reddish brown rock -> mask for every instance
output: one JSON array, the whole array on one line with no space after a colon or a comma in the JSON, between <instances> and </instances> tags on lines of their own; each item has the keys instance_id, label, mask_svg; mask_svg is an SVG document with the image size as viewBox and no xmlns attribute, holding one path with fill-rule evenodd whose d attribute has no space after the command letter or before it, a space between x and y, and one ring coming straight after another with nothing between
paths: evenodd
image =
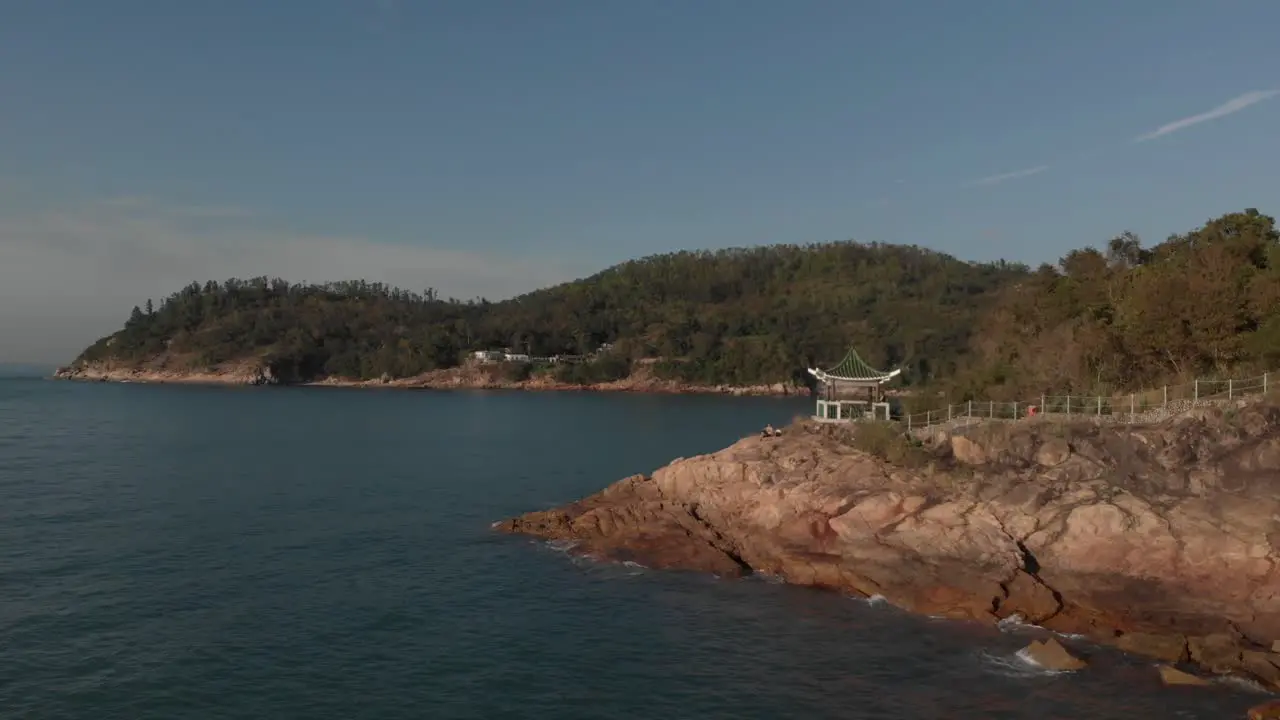
<instances>
[{"instance_id":1,"label":"reddish brown rock","mask_svg":"<svg viewBox=\"0 0 1280 720\"><path fill-rule=\"evenodd\" d=\"M501 524L506 531L577 541L581 551L601 557L636 560L652 567L685 568L731 575L760 571L797 583L883 597L901 607L925 614L990 621L1015 615L1053 630L1081 634L1168 662L1193 661L1213 672L1245 673L1271 684L1278 678L1268 652L1280 632L1280 473L1270 468L1280 432L1280 407L1259 403L1225 414L1206 408L1155 426L1066 426L1040 422L994 423L932 438L925 447L871 448L845 427L801 422L780 438L748 438L714 454L679 460L647 477L633 477L567 507L523 516Z\"/></svg>"},{"instance_id":2,"label":"reddish brown rock","mask_svg":"<svg viewBox=\"0 0 1280 720\"><path fill-rule=\"evenodd\" d=\"M1073 671L1085 668L1087 663L1072 654L1055 639L1051 638L1031 643L1023 651L1027 657L1038 666L1047 670L1062 671Z\"/></svg>"},{"instance_id":3,"label":"reddish brown rock","mask_svg":"<svg viewBox=\"0 0 1280 720\"><path fill-rule=\"evenodd\" d=\"M1158 669L1161 680L1165 685L1172 686L1206 686L1211 684L1209 680L1183 671L1167 665L1160 665Z\"/></svg>"},{"instance_id":4,"label":"reddish brown rock","mask_svg":"<svg viewBox=\"0 0 1280 720\"><path fill-rule=\"evenodd\" d=\"M1247 712L1247 716L1248 720L1280 720L1280 700L1271 700L1250 708Z\"/></svg>"},{"instance_id":5,"label":"reddish brown rock","mask_svg":"<svg viewBox=\"0 0 1280 720\"><path fill-rule=\"evenodd\" d=\"M1272 652L1253 650L1242 650L1241 655L1241 666L1247 672L1274 689L1280 689L1280 655Z\"/></svg>"},{"instance_id":6,"label":"reddish brown rock","mask_svg":"<svg viewBox=\"0 0 1280 720\"><path fill-rule=\"evenodd\" d=\"M1063 438L1051 438L1041 445L1034 458L1038 464L1047 467L1056 467L1066 461L1070 456L1070 446Z\"/></svg>"},{"instance_id":7,"label":"reddish brown rock","mask_svg":"<svg viewBox=\"0 0 1280 720\"><path fill-rule=\"evenodd\" d=\"M1183 662L1189 660L1188 643L1185 637L1178 635L1143 633L1127 633L1115 638L1115 645L1122 650L1135 654L1146 656L1174 663Z\"/></svg>"},{"instance_id":8,"label":"reddish brown rock","mask_svg":"<svg viewBox=\"0 0 1280 720\"><path fill-rule=\"evenodd\" d=\"M1242 667L1242 649L1238 638L1226 633L1214 633L1201 637L1194 637L1189 639L1188 648L1191 659L1202 666L1214 672L1226 673L1235 668Z\"/></svg>"},{"instance_id":9,"label":"reddish brown rock","mask_svg":"<svg viewBox=\"0 0 1280 720\"><path fill-rule=\"evenodd\" d=\"M428 371L415 376L394 378L385 374L377 379L360 379L336 376L302 378L277 376L259 357L242 358L214 366L202 367L199 358L191 356L175 356L166 351L158 355L135 362L118 361L87 363L59 368L53 376L58 379L109 382L231 385L301 384L341 387L363 387L437 389L495 389L541 391L584 391L671 394L719 394L739 396L791 396L809 394L808 388L794 383L780 383L756 385L708 385L665 379L654 374L651 363L641 362L629 376L615 381L586 384L562 382L549 373L537 373L525 379L517 380L502 376L496 364L487 366L468 363L461 366Z\"/></svg>"},{"instance_id":10,"label":"reddish brown rock","mask_svg":"<svg viewBox=\"0 0 1280 720\"><path fill-rule=\"evenodd\" d=\"M986 450L979 444L963 435L951 436L951 447L953 455L959 462L970 465L983 465L987 463L988 459Z\"/></svg>"}]
</instances>

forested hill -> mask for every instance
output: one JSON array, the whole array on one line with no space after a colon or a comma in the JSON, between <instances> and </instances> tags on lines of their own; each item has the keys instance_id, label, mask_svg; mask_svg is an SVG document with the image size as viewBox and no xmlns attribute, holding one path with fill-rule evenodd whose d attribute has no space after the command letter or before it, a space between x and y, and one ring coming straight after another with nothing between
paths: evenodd
<instances>
[{"instance_id":1,"label":"forested hill","mask_svg":"<svg viewBox=\"0 0 1280 720\"><path fill-rule=\"evenodd\" d=\"M656 371L667 377L698 383L746 384L789 380L810 362L835 363L854 344L873 365L904 367L910 379L954 372L987 299L1011 281L1029 276L1027 267L969 263L916 247L837 243L668 254L624 263L593 276L500 302L459 302L358 281L305 287L267 278L193 284L157 304L136 308L123 329L86 350L75 364L104 363L136 367L198 370L259 357L282 376L293 379L406 377L459 364L470 350L509 347L537 356L586 353L613 343L608 373L626 373L627 361L656 357Z\"/></svg>"},{"instance_id":2,"label":"forested hill","mask_svg":"<svg viewBox=\"0 0 1280 720\"><path fill-rule=\"evenodd\" d=\"M535 355L580 354L613 343L604 361L560 369L566 380L588 382L614 379L647 357L661 376L696 383L742 385L789 380L809 364L834 364L853 345L873 366L903 368L907 383L932 382L955 396L1031 396L1044 392L1106 392L1152 385L1177 378L1280 368L1280 240L1274 219L1252 209L1223 216L1149 248L1128 233L1032 270L1018 265L969 263L915 247L847 243L669 254L625 263L590 277L501 302L458 302L357 282L305 287L267 279L191 285L154 307L137 308L123 330L89 348L76 363L174 370L212 368L224 363L260 361L290 379L406 377L459 364L470 350L509 347Z\"/></svg>"},{"instance_id":3,"label":"forested hill","mask_svg":"<svg viewBox=\"0 0 1280 720\"><path fill-rule=\"evenodd\" d=\"M1198 377L1258 374L1280 368L1280 238L1274 218L1250 209L1216 218L1194 231L1173 236L1149 249L1130 233L1114 238L1101 249L1090 247L1068 253L1056 266L1044 265L1028 278L1009 286L983 318L962 371L950 383L951 396L1028 397L1045 392L1079 391L1088 394L1140 389Z\"/></svg>"}]
</instances>

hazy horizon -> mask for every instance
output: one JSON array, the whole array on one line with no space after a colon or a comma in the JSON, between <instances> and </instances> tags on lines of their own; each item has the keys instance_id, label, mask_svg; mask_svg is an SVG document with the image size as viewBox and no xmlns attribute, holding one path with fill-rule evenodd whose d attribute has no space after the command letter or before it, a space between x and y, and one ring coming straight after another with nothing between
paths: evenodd
<instances>
[{"instance_id":1,"label":"hazy horizon","mask_svg":"<svg viewBox=\"0 0 1280 720\"><path fill-rule=\"evenodd\" d=\"M55 363L25 362L0 362L0 377L16 377L39 376L50 374L58 368L59 364Z\"/></svg>"},{"instance_id":2,"label":"hazy horizon","mask_svg":"<svg viewBox=\"0 0 1280 720\"><path fill-rule=\"evenodd\" d=\"M675 250L844 240L916 244L969 260L1054 261L1070 250L1133 230L1150 245L1227 212L1253 207L1275 215L1280 166L1258 160L1276 154L1280 52L1271 38L1280 5L1262 0L1220 6L1183 0L1047 5L998 0L960 4L934 0L899 5L841 0L603 3L581 0L469 4L400 0L234 0L197 7L115 0L105 4L7 3L1 33L0 94L7 99L0 140L0 359L60 364L122 325L132 306L164 297L191 282L268 275L303 283L360 278L455 297L500 299L592 274L621 261ZM1205 42L1206 27L1231 27L1231 42Z\"/></svg>"}]
</instances>

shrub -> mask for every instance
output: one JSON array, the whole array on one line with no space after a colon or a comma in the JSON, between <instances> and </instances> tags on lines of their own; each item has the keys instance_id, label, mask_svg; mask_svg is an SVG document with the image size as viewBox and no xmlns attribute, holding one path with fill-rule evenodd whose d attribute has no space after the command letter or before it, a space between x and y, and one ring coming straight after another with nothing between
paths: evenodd
<instances>
[{"instance_id":1,"label":"shrub","mask_svg":"<svg viewBox=\"0 0 1280 720\"><path fill-rule=\"evenodd\" d=\"M532 373L532 367L530 363L516 362L501 362L489 365L481 366L480 372L491 381L508 382L521 382L528 379Z\"/></svg>"},{"instance_id":2,"label":"shrub","mask_svg":"<svg viewBox=\"0 0 1280 720\"><path fill-rule=\"evenodd\" d=\"M585 385L610 382L625 378L631 374L631 364L625 357L609 354L589 362L574 364L564 364L557 367L553 376L561 382Z\"/></svg>"},{"instance_id":3,"label":"shrub","mask_svg":"<svg viewBox=\"0 0 1280 720\"><path fill-rule=\"evenodd\" d=\"M907 467L920 467L928 463L931 458L928 452L913 438L903 432L899 424L880 421L855 423L852 429L852 444L856 449L892 464Z\"/></svg>"}]
</instances>

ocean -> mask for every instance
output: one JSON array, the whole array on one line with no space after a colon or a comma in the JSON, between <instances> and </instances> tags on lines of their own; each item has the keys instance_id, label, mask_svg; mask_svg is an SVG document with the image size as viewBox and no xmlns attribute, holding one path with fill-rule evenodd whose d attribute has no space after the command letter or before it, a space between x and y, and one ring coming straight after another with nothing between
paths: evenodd
<instances>
[{"instance_id":1,"label":"ocean","mask_svg":"<svg viewBox=\"0 0 1280 720\"><path fill-rule=\"evenodd\" d=\"M731 580L577 559L544 542L498 534L489 525L507 516L572 501L629 474L649 472L676 457L714 451L768 423L783 424L809 409L808 401L751 398L84 384L25 378L0 378L0 716L8 718L246 719L542 718L573 719L971 718L1235 718L1264 697L1244 687L1163 688L1149 662L1081 644L1092 666L1080 673L1052 674L1028 666L1016 652L1037 635L1030 627L993 628L912 616L882 604L757 579Z\"/></svg>"}]
</instances>

